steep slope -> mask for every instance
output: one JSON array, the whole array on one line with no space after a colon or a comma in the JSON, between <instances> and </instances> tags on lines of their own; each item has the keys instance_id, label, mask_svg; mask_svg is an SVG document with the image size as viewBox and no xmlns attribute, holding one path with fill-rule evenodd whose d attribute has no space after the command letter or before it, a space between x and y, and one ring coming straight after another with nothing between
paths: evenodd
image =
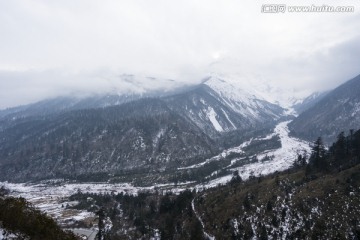
<instances>
[{"instance_id":1,"label":"steep slope","mask_svg":"<svg viewBox=\"0 0 360 240\"><path fill-rule=\"evenodd\" d=\"M291 168L298 156L308 157L311 152L310 143L288 136L289 131L287 126L290 121L280 122L276 127L271 134L264 136L251 138L238 146L226 149L219 154L203 162L185 167L179 168L179 170L190 170L201 173L207 173L206 178L207 182L196 185L198 189L209 188L230 182L233 176L233 172L237 171L242 179L247 179L258 176L267 175L278 171L282 171Z\"/></svg>"},{"instance_id":2,"label":"steep slope","mask_svg":"<svg viewBox=\"0 0 360 240\"><path fill-rule=\"evenodd\" d=\"M211 76L204 84L210 87L213 91L217 93L217 98L222 100L227 105L241 116L247 119L255 125L258 124L262 124L271 122L275 122L285 115L284 109L278 105L271 103L263 98L254 88L252 91L243 87L241 84L235 84L230 81L217 76Z\"/></svg>"},{"instance_id":3,"label":"steep slope","mask_svg":"<svg viewBox=\"0 0 360 240\"><path fill-rule=\"evenodd\" d=\"M239 130L241 132L247 131L251 129L263 128L271 126L275 122L272 121L265 125L260 126L259 121L244 115L240 114L236 111L227 103L225 99L221 98L216 92L206 85L202 85L191 91L168 97L164 99L171 109L193 122L206 133L210 136L217 137L222 134L222 135L235 130Z\"/></svg>"},{"instance_id":4,"label":"steep slope","mask_svg":"<svg viewBox=\"0 0 360 240\"><path fill-rule=\"evenodd\" d=\"M234 171L233 176L229 184L225 186L219 186L201 191L185 190L183 186L171 190L177 194L172 194L167 187L166 193L150 188L148 192L142 191L131 191L127 194L116 188L103 185L94 187L87 192L83 191L76 192L74 187L60 187L67 189L72 189L73 195L68 200L80 202L75 208L92 211L94 205L103 207L105 214L111 218L113 228L107 233L114 239L129 237L138 239L143 238L150 239L160 235L162 239L359 239L360 235L360 130L337 142L321 157L325 167L315 164L319 161L316 147L308 162L298 158L297 164L291 169L266 176L252 177L245 181L241 179L238 172ZM15 189L20 189L14 184L9 184ZM346 145L349 151L343 151ZM94 189L103 189L101 193ZM103 194L110 191L114 194Z\"/></svg>"},{"instance_id":5,"label":"steep slope","mask_svg":"<svg viewBox=\"0 0 360 240\"><path fill-rule=\"evenodd\" d=\"M159 99L145 98L134 101L138 96L101 95L84 99L68 98L57 98L18 108L6 113L0 121L0 167L1 179L21 181L32 179L62 177L96 179L99 174L110 174L123 175L129 173L163 171L199 163L217 154L225 148L234 146L256 135L268 133L284 115L284 109L238 89L231 94L222 90L233 88L226 82L217 82L211 85L217 79L176 94L165 93Z\"/></svg>"},{"instance_id":6,"label":"steep slope","mask_svg":"<svg viewBox=\"0 0 360 240\"><path fill-rule=\"evenodd\" d=\"M273 176L241 183L234 182L230 185L216 189L212 189L200 194L195 200L195 206L206 228L203 230L219 239L350 239L358 239L360 231L359 219L360 209L359 186L360 182L359 173L359 165L342 172L325 175L315 175L311 178L302 171L298 171L288 174L284 173Z\"/></svg>"},{"instance_id":7,"label":"steep slope","mask_svg":"<svg viewBox=\"0 0 360 240\"><path fill-rule=\"evenodd\" d=\"M95 95L84 97L61 97L45 100L24 106L17 107L0 111L0 115L1 127L4 128L4 124L12 124L9 120L28 117L45 116L51 114L57 114L75 110L99 108L118 105L146 97L158 97L164 99L170 108L193 122L210 136L215 137L224 132L229 132L237 129L241 131L266 126L273 126L276 122L283 114L283 109L275 104L270 103L259 96L251 95L241 88L235 87L230 83L217 78L210 78L203 84L196 86L179 87L168 91L152 91L139 94L132 93L128 94L117 94L113 93Z\"/></svg>"},{"instance_id":8,"label":"steep slope","mask_svg":"<svg viewBox=\"0 0 360 240\"><path fill-rule=\"evenodd\" d=\"M312 141L321 135L327 144L328 144L334 141L340 131L348 131L351 129L358 129L360 126L360 75L343 84L329 93L313 106L298 116L289 126L292 132L296 136Z\"/></svg>"},{"instance_id":9,"label":"steep slope","mask_svg":"<svg viewBox=\"0 0 360 240\"><path fill-rule=\"evenodd\" d=\"M0 131L0 175L2 180L25 180L52 177L73 176L103 172L108 173L116 173L127 170L135 170L146 169L151 172L175 166L180 166L214 154L215 143L196 126L168 108L163 101L155 99L145 99L117 106L100 109L93 109L73 111L58 115L52 115L44 117L35 117L16 120L13 126Z\"/></svg>"},{"instance_id":10,"label":"steep slope","mask_svg":"<svg viewBox=\"0 0 360 240\"><path fill-rule=\"evenodd\" d=\"M79 240L80 238L75 236L73 233L61 229L54 220L34 207L23 198L4 197L0 195L0 220L1 224L0 229L0 239L42 239L65 240ZM4 228L4 232L2 228Z\"/></svg>"},{"instance_id":11,"label":"steep slope","mask_svg":"<svg viewBox=\"0 0 360 240\"><path fill-rule=\"evenodd\" d=\"M301 101L297 103L292 106L295 111L299 114L300 114L305 111L312 107L317 103L323 98L327 95L328 92L326 91L324 92L316 92L310 95Z\"/></svg>"},{"instance_id":12,"label":"steep slope","mask_svg":"<svg viewBox=\"0 0 360 240\"><path fill-rule=\"evenodd\" d=\"M193 165L215 156L225 149L238 146L244 142L266 136L281 121L291 118L286 109L268 101L256 90L251 90L237 83L213 76L200 85L161 93L158 98L143 98L156 92L150 92L144 95L99 95L83 99L75 98L58 98L3 111L0 120L0 174L1 180L13 180L22 181L30 179L61 177L96 179L98 175L120 175L159 172L156 176L161 176L163 171L167 171L168 179L176 179L169 173L185 166ZM276 149L280 145L276 137L259 142L255 141L246 156L251 157L263 151ZM194 174L183 171L182 176L185 181L194 179Z\"/></svg>"}]
</instances>

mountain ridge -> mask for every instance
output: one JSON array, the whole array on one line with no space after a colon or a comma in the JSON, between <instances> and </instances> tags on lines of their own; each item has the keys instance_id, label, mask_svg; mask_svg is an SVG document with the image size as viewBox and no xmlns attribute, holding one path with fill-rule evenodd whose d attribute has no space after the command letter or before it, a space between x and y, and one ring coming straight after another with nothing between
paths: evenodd
<instances>
[{"instance_id":1,"label":"mountain ridge","mask_svg":"<svg viewBox=\"0 0 360 240\"><path fill-rule=\"evenodd\" d=\"M313 106L302 113L289 125L293 135L312 141L318 137L321 136L327 144L334 142L339 131L348 131L352 129L356 129L360 127L360 74L328 93Z\"/></svg>"},{"instance_id":2,"label":"mountain ridge","mask_svg":"<svg viewBox=\"0 0 360 240\"><path fill-rule=\"evenodd\" d=\"M173 94L149 98L134 96L122 99L118 95L98 97L103 100L111 99L105 106L103 101L94 100L86 105L82 104L77 108L72 108L71 101L65 110L57 110L56 101L51 106L55 111L31 114L14 113L0 118L0 164L4 173L3 180L11 179L16 180L62 177L77 178L84 175L88 179L99 174L105 176L118 176L132 172L142 171L158 175L151 181L167 181L172 178L171 171L203 162L227 149L233 148L255 139L246 149L250 153L240 157L236 151L227 157L223 161L189 173L183 170L180 174L184 181L196 178L195 172L202 176L215 171L217 166L225 174L223 164L234 164L238 167L254 161L253 157L262 152L272 152L276 148L281 148L278 136L271 133L277 124L295 118L287 109L267 101L260 96L248 93L240 86L235 87L226 79L210 77L201 84ZM264 155L264 161L271 160L271 156ZM33 170L37 168L42 169L43 175ZM47 103L43 102L34 109L39 109ZM166 180L161 178L166 175Z\"/></svg>"},{"instance_id":3,"label":"mountain ridge","mask_svg":"<svg viewBox=\"0 0 360 240\"><path fill-rule=\"evenodd\" d=\"M80 175L117 174L125 171L142 170L147 172L158 171L163 171L197 163L217 154L225 147L232 146L249 133L273 128L284 115L284 109L261 100L251 98L252 104L243 103L244 109L249 113L240 112L233 109L230 102L221 97L217 91L204 84L187 90L173 95L160 96L156 98L120 99L116 96L110 98L111 102L120 104L102 106L102 101L84 104L80 100L80 107L74 108L78 102L55 100L48 106L43 102L30 106L35 112L26 109L0 119L0 163L3 180L11 180L22 181L26 179L36 179L56 177L75 177ZM41 112L43 106L50 110ZM225 141L231 134L231 141ZM106 96L99 98L107 100ZM243 104L237 101L238 106ZM261 106L270 106L265 109Z\"/></svg>"}]
</instances>

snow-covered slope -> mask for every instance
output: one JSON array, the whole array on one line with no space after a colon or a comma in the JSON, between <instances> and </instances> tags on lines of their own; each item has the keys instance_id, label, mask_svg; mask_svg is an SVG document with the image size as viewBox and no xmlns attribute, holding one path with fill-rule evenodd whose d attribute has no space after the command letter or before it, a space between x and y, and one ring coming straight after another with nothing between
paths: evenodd
<instances>
[{"instance_id":1,"label":"snow-covered slope","mask_svg":"<svg viewBox=\"0 0 360 240\"><path fill-rule=\"evenodd\" d=\"M186 167L181 169L199 168L212 161L220 161L231 153L237 153L246 154L244 148L249 145L255 140L265 140L270 139L275 136L279 136L281 143L281 147L276 149L261 152L249 157L252 158L256 158L258 161L238 167L232 167L237 161L241 161L245 159L244 155L243 155L237 159L232 160L230 165L226 168L232 171L238 171L240 176L244 179L247 179L251 176L267 175L276 171L280 171L285 170L292 166L298 155L307 156L311 153L310 143L293 137L289 136L288 124L292 121L286 121L278 124L275 128L273 133L261 139L250 139L239 146L231 149L226 150L220 154L202 163ZM229 182L233 175L227 175L222 177L215 179L204 185L199 185L198 188L207 188L212 187Z\"/></svg>"},{"instance_id":2,"label":"snow-covered slope","mask_svg":"<svg viewBox=\"0 0 360 240\"><path fill-rule=\"evenodd\" d=\"M282 86L276 86L262 78L257 76L247 75L246 76L240 75L223 74L215 73L211 73L211 74L204 83L210 87L215 91L222 94L220 95L236 102L243 102L249 105L254 105L252 99L268 102L279 106L286 109L298 104L300 104L313 92L306 90L301 91Z\"/></svg>"},{"instance_id":3,"label":"snow-covered slope","mask_svg":"<svg viewBox=\"0 0 360 240\"><path fill-rule=\"evenodd\" d=\"M252 164L248 166L241 167L237 169L243 178L249 178L250 174L259 175L266 175L273 172L277 171L281 171L287 169L292 166L298 155L306 156L311 153L310 145L309 143L296 138L290 137L289 132L288 125L291 121L286 121L278 124L274 130L274 134L279 135L281 143L281 148L274 150L264 152L257 155L259 162ZM269 161L261 161L267 156L273 159Z\"/></svg>"},{"instance_id":4,"label":"snow-covered slope","mask_svg":"<svg viewBox=\"0 0 360 240\"><path fill-rule=\"evenodd\" d=\"M172 110L183 116L186 116L190 121L194 123L210 136L215 136L220 133L231 131L240 128L249 122L245 119L240 119L239 115L224 103L221 98L217 97L216 93L206 86L198 86L198 87L190 91L175 95L169 96L164 99Z\"/></svg>"},{"instance_id":5,"label":"snow-covered slope","mask_svg":"<svg viewBox=\"0 0 360 240\"><path fill-rule=\"evenodd\" d=\"M207 71L211 83L206 83L210 85L215 89L219 87L217 83L212 80L218 79L232 86L225 89L221 86L221 90L233 99L238 100L245 100L243 99L238 99L241 95L255 96L255 98L275 104L287 109L302 102L307 97L313 93L313 90L292 86L295 84L286 84L290 82L295 83L290 79L286 79L287 83L279 79L275 79L270 76L260 68L255 70L253 69L247 69L242 60L234 58L222 57L208 66ZM244 95L238 93L246 93Z\"/></svg>"},{"instance_id":6,"label":"snow-covered slope","mask_svg":"<svg viewBox=\"0 0 360 240\"><path fill-rule=\"evenodd\" d=\"M271 120L277 120L285 114L285 109L274 103L270 102L265 98L263 97L261 93L254 88L251 88L248 83L239 79L224 78L220 76L216 75L207 79L204 84L211 88L215 92L216 92L223 102L236 112L242 116L253 121L254 122L259 121L261 122Z\"/></svg>"},{"instance_id":7,"label":"snow-covered slope","mask_svg":"<svg viewBox=\"0 0 360 240\"><path fill-rule=\"evenodd\" d=\"M257 129L272 128L284 114L285 110L277 105L268 102L262 99L255 98L257 96L250 95L243 91L233 91L231 96L229 89L232 89L232 85L227 82L223 82L218 79L209 79L209 80L190 91L175 95L169 96L164 99L169 107L175 112L188 119L199 127L208 135L212 137L217 137L232 131L237 130L243 133L247 131L251 131Z\"/></svg>"},{"instance_id":8,"label":"snow-covered slope","mask_svg":"<svg viewBox=\"0 0 360 240\"><path fill-rule=\"evenodd\" d=\"M129 75L119 76L126 89L139 87L136 95L122 95L116 92L117 88L113 88L114 95L99 95L83 99L73 98L58 98L33 104L14 112L0 112L0 179L7 180L18 178L18 180L47 178L68 175L91 176L95 173L114 173L120 171L145 169L154 171L167 168L176 169L201 162L226 149L237 146L242 142L251 138L260 141L256 132L261 132L262 138L280 122L288 119L291 112L288 108L297 98L290 98L291 92L287 95L280 90L272 87L261 78L237 75L213 74L201 84L174 92L172 81ZM253 145L252 154L274 148L279 139L272 139L260 150ZM159 95L148 93L158 83L164 85ZM284 96L283 105L279 106L280 96ZM45 171L32 171L40 168ZM238 153L230 149L229 153Z\"/></svg>"}]
</instances>

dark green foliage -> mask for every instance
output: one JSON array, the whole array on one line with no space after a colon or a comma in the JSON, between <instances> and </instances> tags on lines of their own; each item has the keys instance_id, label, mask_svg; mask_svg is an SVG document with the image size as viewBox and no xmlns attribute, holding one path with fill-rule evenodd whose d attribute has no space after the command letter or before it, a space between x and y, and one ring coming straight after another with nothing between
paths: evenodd
<instances>
[{"instance_id":1,"label":"dark green foliage","mask_svg":"<svg viewBox=\"0 0 360 240\"><path fill-rule=\"evenodd\" d=\"M10 190L6 188L3 186L1 186L0 189L0 197L3 196L5 196L9 194Z\"/></svg>"},{"instance_id":2,"label":"dark green foliage","mask_svg":"<svg viewBox=\"0 0 360 240\"><path fill-rule=\"evenodd\" d=\"M268 211L272 211L273 207L273 205L271 201L270 200L267 202L266 209Z\"/></svg>"},{"instance_id":3,"label":"dark green foliage","mask_svg":"<svg viewBox=\"0 0 360 240\"><path fill-rule=\"evenodd\" d=\"M219 239L250 239L254 237L262 239L355 239L359 231L358 227L360 211L359 189L360 185L360 170L358 164L352 167L348 166L347 170L334 171L329 151L325 151L323 156L329 167L326 172L311 165L312 176L306 175L304 167L295 168L285 172L279 172L269 176L262 176L260 183L258 178L248 181L234 182L230 184L198 193L185 191L178 195L171 193L161 194L141 193L137 196L131 196L122 194L114 195L98 195L94 196L80 193L73 196L71 200L80 200L80 205L85 206L82 202L91 196L99 207L103 204L107 216L114 212L115 202L121 206L122 218L115 210L112 219L114 226L109 236L113 239L123 239L129 236L136 239L148 239L155 235L153 229L157 229L162 239L203 239L203 227L192 210L191 203L194 198L195 207L205 226L205 231ZM237 171L232 175L237 179ZM235 218L238 225L233 224ZM345 160L342 164L347 164ZM121 230L126 229L126 233Z\"/></svg>"},{"instance_id":4,"label":"dark green foliage","mask_svg":"<svg viewBox=\"0 0 360 240\"><path fill-rule=\"evenodd\" d=\"M262 152L268 150L280 148L281 146L280 138L277 136L275 136L270 139L264 140L256 140L252 141L250 145L247 146L243 149L249 156L257 154L258 152ZM268 159L270 158L269 156Z\"/></svg>"},{"instance_id":5,"label":"dark green foliage","mask_svg":"<svg viewBox=\"0 0 360 240\"><path fill-rule=\"evenodd\" d=\"M343 170L350 167L360 163L360 130L355 133L351 130L347 137L344 132L340 133L336 142L332 144L328 151L326 150L322 142L322 138L318 138L315 142L312 149L312 153L309 160L309 164L307 167L307 172L308 174L321 171L321 172L338 171ZM294 165L298 165L299 160L298 159Z\"/></svg>"},{"instance_id":6,"label":"dark green foliage","mask_svg":"<svg viewBox=\"0 0 360 240\"><path fill-rule=\"evenodd\" d=\"M312 231L312 234L311 239L315 240L321 238L321 237L326 230L326 224L323 219L320 219L316 221Z\"/></svg>"},{"instance_id":7,"label":"dark green foliage","mask_svg":"<svg viewBox=\"0 0 360 240\"><path fill-rule=\"evenodd\" d=\"M190 238L192 240L199 240L204 239L202 228L202 227L201 223L197 220L195 220L191 227Z\"/></svg>"},{"instance_id":8,"label":"dark green foliage","mask_svg":"<svg viewBox=\"0 0 360 240\"><path fill-rule=\"evenodd\" d=\"M341 132L338 136L337 141L333 144L332 149L334 157L338 159L344 157L348 152L348 148L351 146L348 146L348 143L346 138L344 132Z\"/></svg>"},{"instance_id":9,"label":"dark green foliage","mask_svg":"<svg viewBox=\"0 0 360 240\"><path fill-rule=\"evenodd\" d=\"M0 131L0 180L22 181L47 179L56 177L87 181L104 181L119 173L123 176L129 174L125 169L135 169L140 172L155 172L161 168L170 169L200 161L214 155L219 151L217 143L187 119L170 109L163 100L156 99L143 99L118 106L96 109L86 109L60 113L55 115L17 119L11 122L10 126ZM159 132L163 132L154 146L153 142Z\"/></svg>"},{"instance_id":10,"label":"dark green foliage","mask_svg":"<svg viewBox=\"0 0 360 240\"><path fill-rule=\"evenodd\" d=\"M256 181L251 179L240 184L231 184L201 193L202 203L197 203L197 210L203 215L202 219L208 231L220 239L248 239L254 236L260 239L358 239L359 232L360 200L360 131L351 131L347 137L343 132L339 134L337 141L327 150L320 137L314 142L308 165L304 156L299 155L295 162L294 168L281 173L275 173L271 176L263 176ZM234 228L230 224L233 218L237 220L238 232L234 232Z\"/></svg>"},{"instance_id":11,"label":"dark green foliage","mask_svg":"<svg viewBox=\"0 0 360 240\"><path fill-rule=\"evenodd\" d=\"M174 210L178 213L182 213L186 208L190 209L189 203L190 203L194 196L193 195L191 191L187 190L177 196L174 202Z\"/></svg>"},{"instance_id":12,"label":"dark green foliage","mask_svg":"<svg viewBox=\"0 0 360 240\"><path fill-rule=\"evenodd\" d=\"M98 230L99 228L97 235L97 239L102 240L103 240L104 234L105 229L104 231L105 223L104 224L105 217L105 212L103 208L101 208L99 209L101 210L97 211L98 219Z\"/></svg>"},{"instance_id":13,"label":"dark green foliage","mask_svg":"<svg viewBox=\"0 0 360 240\"><path fill-rule=\"evenodd\" d=\"M298 157L294 163L294 167L296 168L300 168L306 166L307 162L306 161L306 157L300 154L299 153Z\"/></svg>"},{"instance_id":14,"label":"dark green foliage","mask_svg":"<svg viewBox=\"0 0 360 240\"><path fill-rule=\"evenodd\" d=\"M314 143L312 148L312 152L309 160L309 164L315 169L318 171L326 171L328 168L328 163L326 160L326 151L321 137L319 137Z\"/></svg>"},{"instance_id":15,"label":"dark green foliage","mask_svg":"<svg viewBox=\"0 0 360 240\"><path fill-rule=\"evenodd\" d=\"M265 226L263 224L260 229L261 229L260 232L260 240L267 240L268 238L268 234Z\"/></svg>"},{"instance_id":16,"label":"dark green foliage","mask_svg":"<svg viewBox=\"0 0 360 240\"><path fill-rule=\"evenodd\" d=\"M328 155L329 161L333 169L342 170L354 165L360 163L360 130L354 133L352 129L347 137L344 133L345 132L341 132L338 136L338 140L329 148Z\"/></svg>"},{"instance_id":17,"label":"dark green foliage","mask_svg":"<svg viewBox=\"0 0 360 240\"><path fill-rule=\"evenodd\" d=\"M56 224L54 220L49 217L45 214L36 209L29 203L25 199L21 198L15 198L11 197L3 198L0 197L0 221L2 224L3 228L7 229L8 231L17 235L20 239L25 236L27 236L34 240L42 240L46 239L59 240L74 240L78 238L73 234L69 232L65 232Z\"/></svg>"},{"instance_id":18,"label":"dark green foliage","mask_svg":"<svg viewBox=\"0 0 360 240\"><path fill-rule=\"evenodd\" d=\"M240 176L238 171L237 170L233 172L233 174L232 178L230 182L230 184L237 184L242 182L242 178Z\"/></svg>"},{"instance_id":19,"label":"dark green foliage","mask_svg":"<svg viewBox=\"0 0 360 240\"><path fill-rule=\"evenodd\" d=\"M109 195L100 195L83 193L79 192L76 194L72 195L70 199L79 201L77 208L82 207L87 210L92 204L100 206L103 212L98 211L99 219L99 229L103 229L103 225L100 220L105 215L111 218L113 226L110 232L105 233L106 239L122 239L129 236L136 238L142 238L147 239L153 236L153 229L158 229L162 239L172 239L175 235L177 239L189 239L192 235L197 236L203 229L195 229L196 222L196 218L192 211L191 202L195 194L188 190L176 195L168 192L165 195L142 192L135 196L125 194ZM121 212L116 208L121 205ZM92 200L90 203L88 200L89 196ZM129 230L130 227L134 230Z\"/></svg>"},{"instance_id":20,"label":"dark green foliage","mask_svg":"<svg viewBox=\"0 0 360 240\"><path fill-rule=\"evenodd\" d=\"M160 213L165 213L170 211L173 207L173 203L170 199L170 198L169 194L167 194L161 199L160 204Z\"/></svg>"},{"instance_id":21,"label":"dark green foliage","mask_svg":"<svg viewBox=\"0 0 360 240\"><path fill-rule=\"evenodd\" d=\"M248 193L248 195L247 193L244 199L243 204L243 205L246 210L250 210L252 205L251 206L252 195Z\"/></svg>"},{"instance_id":22,"label":"dark green foliage","mask_svg":"<svg viewBox=\"0 0 360 240\"><path fill-rule=\"evenodd\" d=\"M246 181L241 184L235 185L231 184L201 193L203 203L196 206L209 233L213 234L218 239L249 239L253 235L260 239L345 239L348 231L352 231L350 239L356 239L356 227L359 223L360 205L359 191L360 177L360 166L357 165L346 170L339 172L312 172L318 177L314 179L307 179L304 168L297 169L292 171L277 173L278 185L275 180L275 176L264 176L262 181ZM236 219L239 231L234 235L234 227L228 224L232 219Z\"/></svg>"}]
</instances>

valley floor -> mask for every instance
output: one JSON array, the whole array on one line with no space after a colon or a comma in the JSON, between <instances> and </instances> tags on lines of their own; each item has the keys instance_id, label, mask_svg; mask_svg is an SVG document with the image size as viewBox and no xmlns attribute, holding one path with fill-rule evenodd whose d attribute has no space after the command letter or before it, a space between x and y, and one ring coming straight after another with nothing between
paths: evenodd
<instances>
[{"instance_id":1,"label":"valley floor","mask_svg":"<svg viewBox=\"0 0 360 240\"><path fill-rule=\"evenodd\" d=\"M79 192L101 194L110 194L114 195L121 193L132 195L136 195L141 192L171 191L175 193L178 193L186 189L194 189L201 190L214 187L225 184L231 180L232 176L231 174L197 185L193 182L189 182L173 184L159 184L148 187L135 187L131 184L127 183L116 184L104 183L71 183L61 180L51 180L38 183L10 183L6 182L0 183L0 185L11 190L10 195L16 197L23 197L33 204L37 208L45 212L55 219L58 223L64 227L71 226L79 222L83 222L87 223L86 228L91 229L96 229L95 213L82 210L71 209L79 202L69 200L69 196ZM240 146L226 150L219 155L212 158L203 163L187 167L187 169L196 168L200 168L207 163L213 161L219 161L231 153L244 153L244 148L255 141L261 141L269 139L275 136L280 138L281 144L281 148L262 152L252 156L257 158L257 161L240 167L232 167L237 161L241 161L241 158L232 160L230 165L226 167L232 172L237 170L242 179L247 179L252 176L266 175L278 171L284 170L292 166L298 154L306 155L310 153L310 148L308 143L289 136L289 131L287 126L289 121L278 123L273 133L262 138L254 138L241 144Z\"/></svg>"},{"instance_id":2,"label":"valley floor","mask_svg":"<svg viewBox=\"0 0 360 240\"><path fill-rule=\"evenodd\" d=\"M131 195L137 195L142 192L149 192L153 193L170 190L175 193L178 193L185 190L191 182L185 183L169 184L160 184L149 187L134 187L133 185L126 183L120 184L98 183L68 183L62 180L50 180L40 183L16 183L0 182L0 185L10 190L10 196L17 197L23 197L41 211L46 213L58 222L63 228L70 229L76 233L91 236L96 235L97 229L97 217L94 212L85 210L79 210L72 207L77 206L78 202L69 200L70 196L80 192L104 195L115 195L121 193Z\"/></svg>"},{"instance_id":3,"label":"valley floor","mask_svg":"<svg viewBox=\"0 0 360 240\"><path fill-rule=\"evenodd\" d=\"M278 171L282 171L288 169L293 165L299 154L303 156L309 156L311 152L310 143L297 138L291 137L289 134L288 124L292 121L286 121L284 122L280 122L275 128L273 133L263 138L259 138L251 139L234 148L228 149L219 155L214 157L206 162L187 167L188 168L197 168L202 166L208 162L219 160L233 152L238 153L244 153L244 148L256 140L266 140L276 136L280 137L281 147L273 150L269 150L250 156L250 158L256 158L258 161L239 167L232 168L232 165L238 161L244 160L241 158L232 160L231 165L227 167L232 171L238 171L241 178L245 180L252 176L266 175ZM213 180L204 185L204 184L199 185L198 188L209 188L217 186L219 184L225 184L231 180L232 175L228 175Z\"/></svg>"}]
</instances>

